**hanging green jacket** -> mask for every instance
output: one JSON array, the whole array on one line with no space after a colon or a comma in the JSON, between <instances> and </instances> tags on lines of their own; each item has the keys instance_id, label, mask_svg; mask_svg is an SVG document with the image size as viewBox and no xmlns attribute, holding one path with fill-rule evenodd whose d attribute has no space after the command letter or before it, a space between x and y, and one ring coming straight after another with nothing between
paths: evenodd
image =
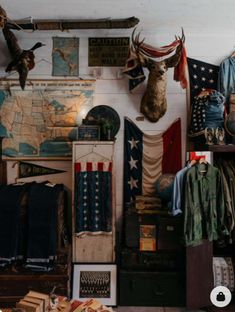
<instances>
[{"instance_id":1,"label":"hanging green jacket","mask_svg":"<svg viewBox=\"0 0 235 312\"><path fill-rule=\"evenodd\" d=\"M216 240L229 234L224 222L225 212L224 196L223 191L221 176L218 169L208 163L198 163L187 170L185 178L185 189L184 212L184 237L186 246L192 246L199 245L202 241L202 239Z\"/></svg>"}]
</instances>

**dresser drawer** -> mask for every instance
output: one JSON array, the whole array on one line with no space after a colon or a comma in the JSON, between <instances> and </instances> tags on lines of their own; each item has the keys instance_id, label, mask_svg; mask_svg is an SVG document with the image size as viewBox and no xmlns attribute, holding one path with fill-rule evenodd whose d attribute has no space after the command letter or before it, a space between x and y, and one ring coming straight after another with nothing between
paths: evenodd
<instances>
[{"instance_id":1,"label":"dresser drawer","mask_svg":"<svg viewBox=\"0 0 235 312\"><path fill-rule=\"evenodd\" d=\"M120 271L119 280L119 305L126 306L185 306L185 277L183 273L174 272L170 273L156 272L148 272L126 271Z\"/></svg>"},{"instance_id":2,"label":"dresser drawer","mask_svg":"<svg viewBox=\"0 0 235 312\"><path fill-rule=\"evenodd\" d=\"M17 296L22 297L26 295L29 290L32 290L46 293L50 293L55 285L56 289L56 292L62 295L68 296L69 277L65 275L61 276L57 275L38 275L4 275L0 276L0 297L9 296Z\"/></svg>"}]
</instances>

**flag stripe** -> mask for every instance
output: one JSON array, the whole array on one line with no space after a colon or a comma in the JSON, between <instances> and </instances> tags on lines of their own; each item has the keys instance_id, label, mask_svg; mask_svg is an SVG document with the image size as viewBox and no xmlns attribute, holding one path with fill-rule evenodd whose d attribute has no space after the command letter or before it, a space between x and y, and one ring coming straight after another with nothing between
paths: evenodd
<instances>
[{"instance_id":1,"label":"flag stripe","mask_svg":"<svg viewBox=\"0 0 235 312\"><path fill-rule=\"evenodd\" d=\"M182 155L181 134L181 121L179 117L162 135L163 139L163 148L164 154L163 152L162 167L162 173L171 173L176 174L182 167Z\"/></svg>"},{"instance_id":2,"label":"flag stripe","mask_svg":"<svg viewBox=\"0 0 235 312\"><path fill-rule=\"evenodd\" d=\"M143 134L143 147L144 145L143 154L143 160L142 183L142 194L145 195L153 195L156 191L155 185L157 180L160 176L162 172L163 147L163 143L162 134L152 135Z\"/></svg>"},{"instance_id":3,"label":"flag stripe","mask_svg":"<svg viewBox=\"0 0 235 312\"><path fill-rule=\"evenodd\" d=\"M112 172L112 163L110 162L78 162L76 163L75 164L75 172L85 172L99 171L108 172Z\"/></svg>"}]
</instances>

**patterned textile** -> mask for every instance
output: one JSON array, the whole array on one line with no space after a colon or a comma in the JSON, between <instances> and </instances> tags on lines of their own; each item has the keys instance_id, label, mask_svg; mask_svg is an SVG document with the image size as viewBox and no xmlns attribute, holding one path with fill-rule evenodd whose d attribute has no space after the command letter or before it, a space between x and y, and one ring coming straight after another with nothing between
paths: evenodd
<instances>
[{"instance_id":1,"label":"patterned textile","mask_svg":"<svg viewBox=\"0 0 235 312\"><path fill-rule=\"evenodd\" d=\"M191 114L191 122L189 131L189 135L192 135L190 136L201 134L202 130L203 132L205 128L205 109L207 101L207 96L200 97L196 97L195 95L193 102L192 101Z\"/></svg>"},{"instance_id":2,"label":"patterned textile","mask_svg":"<svg viewBox=\"0 0 235 312\"><path fill-rule=\"evenodd\" d=\"M181 122L179 118L163 133L155 135L148 135L144 133L129 119L125 117L124 142L124 205L126 206L134 200L136 195L145 195L150 196L157 192L155 184L160 175L164 173L175 173L180 170L182 165L181 156Z\"/></svg>"},{"instance_id":3,"label":"patterned textile","mask_svg":"<svg viewBox=\"0 0 235 312\"><path fill-rule=\"evenodd\" d=\"M90 234L111 233L112 229L112 162L79 162L75 164L75 206L76 212L75 222L75 227L77 235Z\"/></svg>"},{"instance_id":4,"label":"patterned textile","mask_svg":"<svg viewBox=\"0 0 235 312\"><path fill-rule=\"evenodd\" d=\"M129 51L129 55L127 60L125 69L122 71L128 76L129 80L129 90L130 92L135 89L138 85L144 81L146 77L145 78L144 72L142 66L141 66L136 54L133 49L133 47L131 47Z\"/></svg>"},{"instance_id":5,"label":"patterned textile","mask_svg":"<svg viewBox=\"0 0 235 312\"><path fill-rule=\"evenodd\" d=\"M224 257L226 258L220 257L213 257L213 267L214 283L214 287L219 286L224 286L230 289L230 291L234 291L234 272L232 260L230 257Z\"/></svg>"},{"instance_id":6,"label":"patterned textile","mask_svg":"<svg viewBox=\"0 0 235 312\"><path fill-rule=\"evenodd\" d=\"M188 67L190 82L190 96L191 108L190 125L188 133L190 137L200 136L198 135L204 134L204 129L207 127L215 128L218 127L223 127L223 116L225 99L220 92L216 91L218 78L219 67L211 64L188 58ZM206 94L205 96L201 95L200 93L205 90L209 90L209 95Z\"/></svg>"}]
</instances>

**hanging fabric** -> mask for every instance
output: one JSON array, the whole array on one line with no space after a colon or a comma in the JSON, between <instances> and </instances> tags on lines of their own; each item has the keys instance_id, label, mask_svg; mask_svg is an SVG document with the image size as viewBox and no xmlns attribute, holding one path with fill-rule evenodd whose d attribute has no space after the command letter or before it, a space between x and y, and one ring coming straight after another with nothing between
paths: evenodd
<instances>
[{"instance_id":1,"label":"hanging fabric","mask_svg":"<svg viewBox=\"0 0 235 312\"><path fill-rule=\"evenodd\" d=\"M75 229L77 235L93 234L99 234L103 233L107 234L111 234L112 230L112 162L77 162L75 165L75 206L76 215L75 220L76 220Z\"/></svg>"}]
</instances>

